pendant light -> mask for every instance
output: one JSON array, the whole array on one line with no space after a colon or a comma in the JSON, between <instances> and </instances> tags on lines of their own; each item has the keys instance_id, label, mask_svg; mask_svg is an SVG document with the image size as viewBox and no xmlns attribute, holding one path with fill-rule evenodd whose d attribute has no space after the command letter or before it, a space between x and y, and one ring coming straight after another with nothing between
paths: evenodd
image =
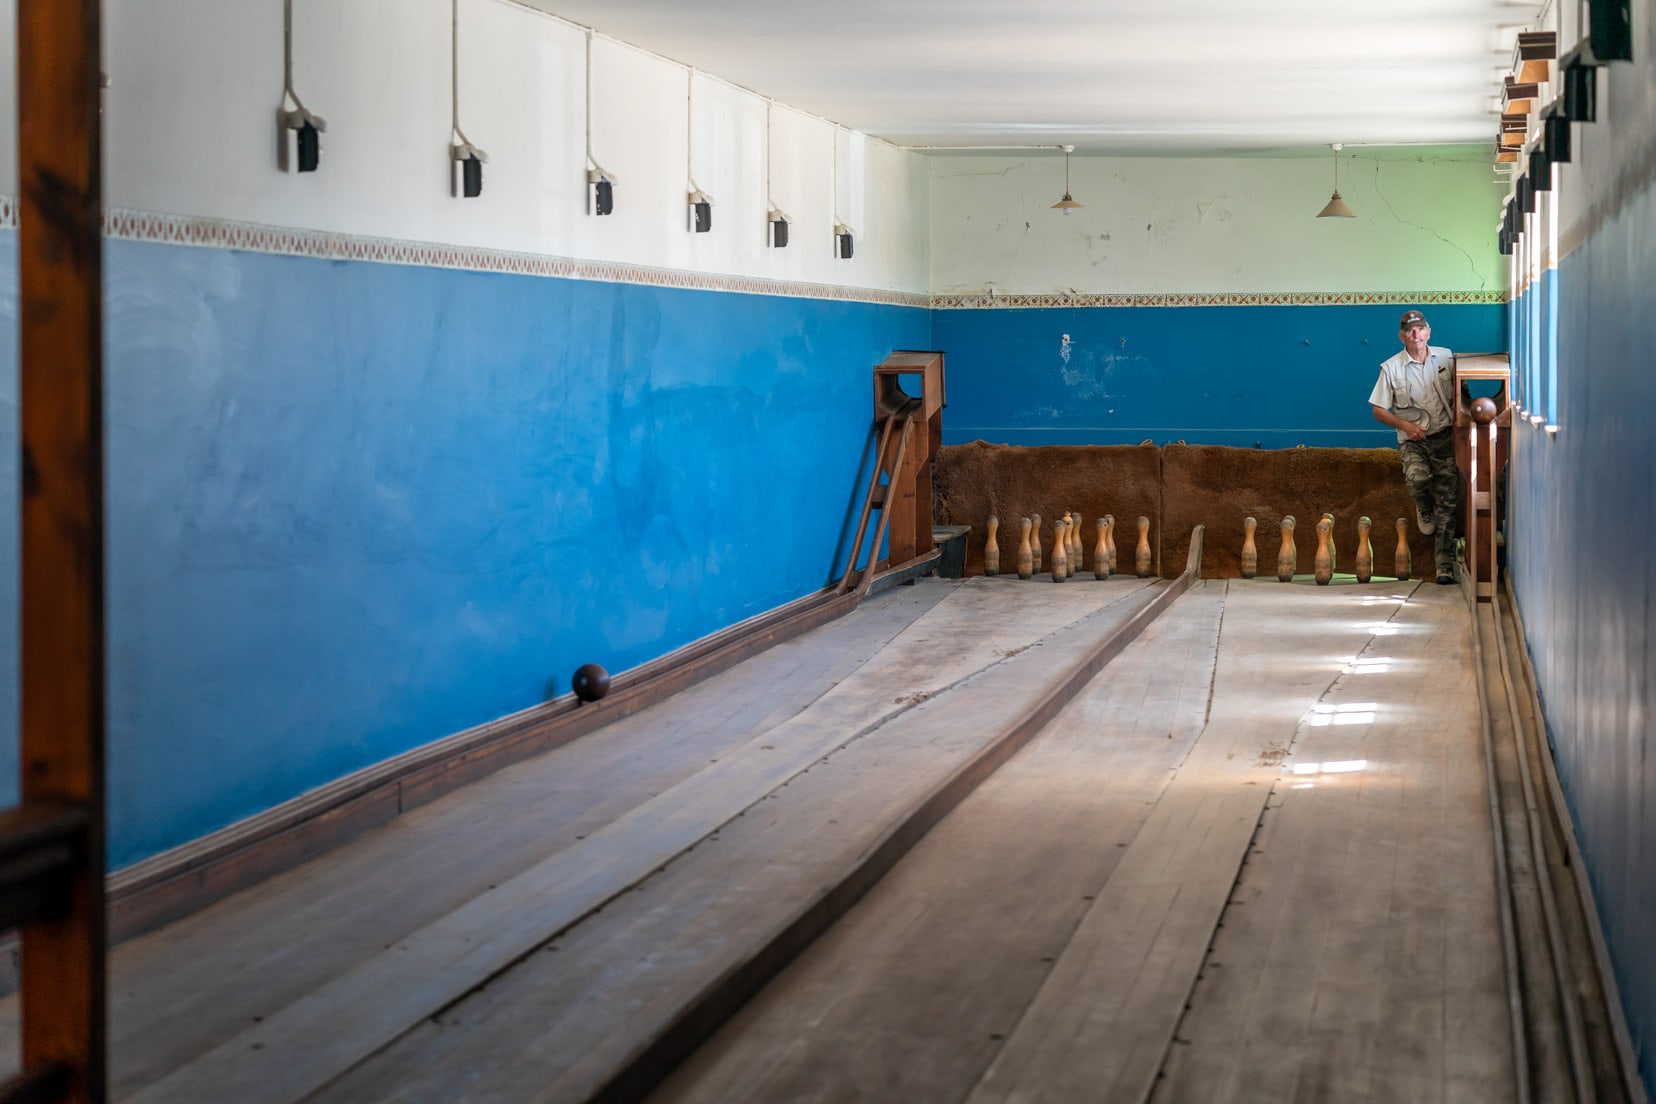
<instances>
[{"instance_id":1,"label":"pendant light","mask_svg":"<svg viewBox=\"0 0 1656 1104\"><path fill-rule=\"evenodd\" d=\"M1066 216L1073 209L1078 209L1084 206L1074 200L1070 194L1069 177L1069 158L1074 149L1074 145L1064 145L1060 147L1065 154L1065 190L1061 200L1051 205L1053 209L1061 209Z\"/></svg>"},{"instance_id":2,"label":"pendant light","mask_svg":"<svg viewBox=\"0 0 1656 1104\"><path fill-rule=\"evenodd\" d=\"M1338 189L1338 154L1342 147L1342 143L1332 143L1331 148L1334 152L1334 190L1330 200L1316 217L1321 218L1335 217L1340 218L1356 218L1355 214L1343 200Z\"/></svg>"}]
</instances>

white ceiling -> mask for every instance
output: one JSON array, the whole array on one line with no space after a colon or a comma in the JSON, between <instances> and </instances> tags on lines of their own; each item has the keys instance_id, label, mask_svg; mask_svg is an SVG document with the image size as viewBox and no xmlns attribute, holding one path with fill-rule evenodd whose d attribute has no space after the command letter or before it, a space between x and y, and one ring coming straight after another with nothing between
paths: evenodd
<instances>
[{"instance_id":1,"label":"white ceiling","mask_svg":"<svg viewBox=\"0 0 1656 1104\"><path fill-rule=\"evenodd\" d=\"M1276 153L1350 145L1494 143L1501 73L1510 71L1515 35L1536 25L1550 0L1081 0L834 0L810 4L783 0L525 0L536 7L844 125L904 146L1075 145L1079 153Z\"/></svg>"}]
</instances>

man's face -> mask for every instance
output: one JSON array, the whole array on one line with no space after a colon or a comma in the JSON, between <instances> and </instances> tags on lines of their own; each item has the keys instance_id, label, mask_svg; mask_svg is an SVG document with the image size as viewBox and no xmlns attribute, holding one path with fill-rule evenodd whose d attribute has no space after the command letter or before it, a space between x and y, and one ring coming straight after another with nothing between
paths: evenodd
<instances>
[{"instance_id":1,"label":"man's face","mask_svg":"<svg viewBox=\"0 0 1656 1104\"><path fill-rule=\"evenodd\" d=\"M1414 359L1421 360L1429 346L1430 326L1423 322L1411 324L1400 331L1400 338L1408 351Z\"/></svg>"}]
</instances>

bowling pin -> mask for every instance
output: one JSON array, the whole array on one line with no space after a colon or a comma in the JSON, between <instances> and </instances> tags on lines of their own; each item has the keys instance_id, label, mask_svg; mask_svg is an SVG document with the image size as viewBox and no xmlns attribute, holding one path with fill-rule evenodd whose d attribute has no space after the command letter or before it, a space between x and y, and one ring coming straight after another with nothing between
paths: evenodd
<instances>
[{"instance_id":1,"label":"bowling pin","mask_svg":"<svg viewBox=\"0 0 1656 1104\"><path fill-rule=\"evenodd\" d=\"M1105 542L1106 532L1106 519L1100 518L1096 523L1097 539L1094 554L1094 569L1095 579L1102 580L1108 578L1110 570L1108 553Z\"/></svg>"},{"instance_id":2,"label":"bowling pin","mask_svg":"<svg viewBox=\"0 0 1656 1104\"><path fill-rule=\"evenodd\" d=\"M1115 518L1107 513L1105 517L1105 543L1108 560L1108 573L1113 575L1118 573L1118 565L1117 550L1114 537Z\"/></svg>"},{"instance_id":3,"label":"bowling pin","mask_svg":"<svg viewBox=\"0 0 1656 1104\"><path fill-rule=\"evenodd\" d=\"M1294 538L1295 519L1290 515L1283 518L1281 525L1282 542L1277 565L1277 576L1280 582L1291 582L1297 570L1297 553Z\"/></svg>"},{"instance_id":4,"label":"bowling pin","mask_svg":"<svg viewBox=\"0 0 1656 1104\"><path fill-rule=\"evenodd\" d=\"M999 561L1000 553L997 537L999 522L997 515L991 514L987 521L987 538L984 553L984 569L983 573L987 576L996 576L999 572Z\"/></svg>"},{"instance_id":5,"label":"bowling pin","mask_svg":"<svg viewBox=\"0 0 1656 1104\"><path fill-rule=\"evenodd\" d=\"M1031 579L1033 575L1031 538L1031 518L1025 517L1020 519L1021 531L1021 539L1018 551L1017 562L1017 569L1019 578L1025 580Z\"/></svg>"},{"instance_id":6,"label":"bowling pin","mask_svg":"<svg viewBox=\"0 0 1656 1104\"><path fill-rule=\"evenodd\" d=\"M1370 532L1372 524L1371 519L1365 516L1358 520L1358 542L1355 554L1355 573L1358 583L1368 583L1372 577L1373 563L1373 553Z\"/></svg>"},{"instance_id":7,"label":"bowling pin","mask_svg":"<svg viewBox=\"0 0 1656 1104\"><path fill-rule=\"evenodd\" d=\"M1331 576L1337 569L1337 562L1336 539L1334 533L1334 529L1337 523L1334 515L1330 512L1325 512L1322 517L1329 522L1328 552Z\"/></svg>"},{"instance_id":8,"label":"bowling pin","mask_svg":"<svg viewBox=\"0 0 1656 1104\"><path fill-rule=\"evenodd\" d=\"M1068 576L1068 520L1060 519L1055 522L1055 539L1051 557L1050 571L1053 582L1063 582Z\"/></svg>"},{"instance_id":9,"label":"bowling pin","mask_svg":"<svg viewBox=\"0 0 1656 1104\"><path fill-rule=\"evenodd\" d=\"M1255 542L1256 519L1250 516L1244 519L1244 538L1241 552L1240 567L1240 574L1242 578L1249 579L1255 578L1257 573L1257 548Z\"/></svg>"},{"instance_id":10,"label":"bowling pin","mask_svg":"<svg viewBox=\"0 0 1656 1104\"><path fill-rule=\"evenodd\" d=\"M1079 512L1071 512L1070 517L1071 522L1070 533L1070 572L1072 576L1083 567L1084 551L1084 546L1081 534L1082 518Z\"/></svg>"},{"instance_id":11,"label":"bowling pin","mask_svg":"<svg viewBox=\"0 0 1656 1104\"><path fill-rule=\"evenodd\" d=\"M1330 584L1333 572L1333 564L1331 546L1332 523L1326 514L1317 524L1316 528L1318 543L1314 559L1314 578L1317 585L1326 586Z\"/></svg>"},{"instance_id":12,"label":"bowling pin","mask_svg":"<svg viewBox=\"0 0 1656 1104\"><path fill-rule=\"evenodd\" d=\"M1152 554L1148 538L1150 523L1147 517L1141 516L1137 521L1138 539L1135 555L1135 569L1138 577L1145 578L1150 577L1152 569Z\"/></svg>"},{"instance_id":13,"label":"bowling pin","mask_svg":"<svg viewBox=\"0 0 1656 1104\"><path fill-rule=\"evenodd\" d=\"M1399 518L1396 525L1398 536L1398 541L1395 556L1395 565L1396 577L1400 580L1406 580L1412 576L1412 560L1407 537L1407 521L1403 518Z\"/></svg>"},{"instance_id":14,"label":"bowling pin","mask_svg":"<svg viewBox=\"0 0 1656 1104\"><path fill-rule=\"evenodd\" d=\"M1032 556L1032 572L1039 573L1042 569L1041 522L1040 514L1032 514L1031 548Z\"/></svg>"}]
</instances>

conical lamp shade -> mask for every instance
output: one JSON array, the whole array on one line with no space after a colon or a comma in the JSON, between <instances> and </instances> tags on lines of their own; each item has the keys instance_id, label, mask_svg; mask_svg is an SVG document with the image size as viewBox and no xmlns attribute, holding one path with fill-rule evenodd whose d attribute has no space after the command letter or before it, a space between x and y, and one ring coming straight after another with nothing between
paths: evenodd
<instances>
[{"instance_id":1,"label":"conical lamp shade","mask_svg":"<svg viewBox=\"0 0 1656 1104\"><path fill-rule=\"evenodd\" d=\"M1316 217L1321 218L1356 218L1355 214L1343 200L1338 189L1338 155L1343 146L1338 143L1330 145L1334 155L1334 189L1330 200Z\"/></svg>"},{"instance_id":2,"label":"conical lamp shade","mask_svg":"<svg viewBox=\"0 0 1656 1104\"><path fill-rule=\"evenodd\" d=\"M1060 146L1065 156L1065 191L1061 200L1051 205L1051 209L1058 209L1067 215L1070 210L1083 208L1083 205L1073 199L1069 187L1069 159L1074 147L1069 145Z\"/></svg>"},{"instance_id":3,"label":"conical lamp shade","mask_svg":"<svg viewBox=\"0 0 1656 1104\"><path fill-rule=\"evenodd\" d=\"M1343 200L1336 190L1329 201L1316 217L1321 218L1337 217L1342 218L1356 218L1355 214Z\"/></svg>"}]
</instances>

